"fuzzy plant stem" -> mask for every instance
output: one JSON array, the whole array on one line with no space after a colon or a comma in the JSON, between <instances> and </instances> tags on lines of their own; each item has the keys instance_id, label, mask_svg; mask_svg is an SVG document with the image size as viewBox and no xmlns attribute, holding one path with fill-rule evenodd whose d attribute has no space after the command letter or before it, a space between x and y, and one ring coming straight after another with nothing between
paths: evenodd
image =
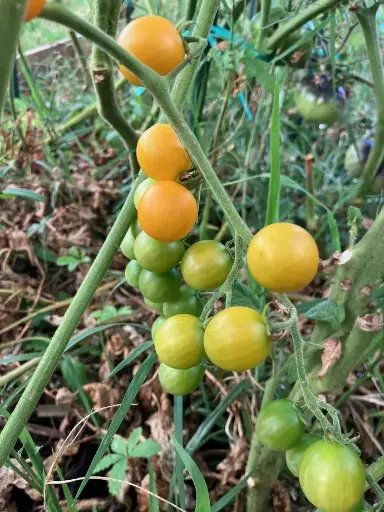
<instances>
[{"instance_id":1,"label":"fuzzy plant stem","mask_svg":"<svg viewBox=\"0 0 384 512\"><path fill-rule=\"evenodd\" d=\"M14 62L20 33L24 20L27 2L27 0L2 0L1 5L0 28L0 120L2 117L6 94L8 87L10 77L13 70Z\"/></svg>"},{"instance_id":2,"label":"fuzzy plant stem","mask_svg":"<svg viewBox=\"0 0 384 512\"><path fill-rule=\"evenodd\" d=\"M93 46L91 62L91 73L97 98L98 111L100 115L118 134L121 138L128 152L132 178L138 174L140 169L136 156L136 147L138 139L138 135L122 113L118 105L116 95L116 87L114 82L113 63L112 59L102 50L95 44ZM121 0L96 0L94 8L95 14L95 26L102 30L113 38L117 35L116 34L121 6Z\"/></svg>"},{"instance_id":3,"label":"fuzzy plant stem","mask_svg":"<svg viewBox=\"0 0 384 512\"><path fill-rule=\"evenodd\" d=\"M384 156L384 71L382 59L382 51L380 47L380 40L377 32L376 15L379 5L378 3L370 8L360 10L357 14L364 36L373 79L377 114L374 142L367 161L361 176L361 183L359 188L359 192L362 196L369 191L374 180L378 169L382 163Z\"/></svg>"},{"instance_id":4,"label":"fuzzy plant stem","mask_svg":"<svg viewBox=\"0 0 384 512\"><path fill-rule=\"evenodd\" d=\"M261 0L261 7L260 20L257 40L256 43L256 47L261 49L262 47L263 40L265 39L266 32L266 28L268 24L270 10L271 8L271 0Z\"/></svg>"}]
</instances>

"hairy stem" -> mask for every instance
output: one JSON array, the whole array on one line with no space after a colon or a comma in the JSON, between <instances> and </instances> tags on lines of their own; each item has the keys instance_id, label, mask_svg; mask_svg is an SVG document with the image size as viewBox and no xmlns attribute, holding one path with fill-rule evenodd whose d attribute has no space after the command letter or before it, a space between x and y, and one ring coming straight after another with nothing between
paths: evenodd
<instances>
[{"instance_id":1,"label":"hairy stem","mask_svg":"<svg viewBox=\"0 0 384 512\"><path fill-rule=\"evenodd\" d=\"M263 40L265 39L266 29L268 22L271 5L271 0L261 0L261 10L259 28L258 35L256 43L256 47L261 49L262 47Z\"/></svg>"},{"instance_id":2,"label":"hairy stem","mask_svg":"<svg viewBox=\"0 0 384 512\"><path fill-rule=\"evenodd\" d=\"M84 78L85 83L84 88L85 91L89 90L91 83L90 76L87 64L87 59L85 55L82 47L75 32L70 29L69 34L73 45L74 51L78 59Z\"/></svg>"}]
</instances>

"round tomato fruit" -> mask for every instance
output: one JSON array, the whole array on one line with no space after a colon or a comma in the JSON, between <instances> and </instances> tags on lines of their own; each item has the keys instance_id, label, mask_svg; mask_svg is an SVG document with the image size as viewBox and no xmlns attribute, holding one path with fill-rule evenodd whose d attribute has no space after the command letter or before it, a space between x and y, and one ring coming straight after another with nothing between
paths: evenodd
<instances>
[{"instance_id":1,"label":"round tomato fruit","mask_svg":"<svg viewBox=\"0 0 384 512\"><path fill-rule=\"evenodd\" d=\"M247 254L247 262L251 275L264 287L275 292L295 292L307 286L313 279L317 271L319 260L318 248L312 236L302 228L293 224L285 223L276 223L267 226L258 232L253 238L249 246Z\"/></svg>"},{"instance_id":2,"label":"round tomato fruit","mask_svg":"<svg viewBox=\"0 0 384 512\"><path fill-rule=\"evenodd\" d=\"M151 331L152 340L154 340L157 332L161 325L165 322L166 318L162 315L161 314L155 321L152 326Z\"/></svg>"},{"instance_id":3,"label":"round tomato fruit","mask_svg":"<svg viewBox=\"0 0 384 512\"><path fill-rule=\"evenodd\" d=\"M144 297L155 303L161 303L172 300L176 300L179 296L181 283L177 272L173 269L162 273L156 273L146 270L142 270L139 280L139 287L140 291Z\"/></svg>"},{"instance_id":4,"label":"round tomato fruit","mask_svg":"<svg viewBox=\"0 0 384 512\"><path fill-rule=\"evenodd\" d=\"M286 451L286 462L289 469L294 475L298 477L300 463L306 449L314 443L320 440L320 438L313 434L304 434L298 442L290 449Z\"/></svg>"},{"instance_id":5,"label":"round tomato fruit","mask_svg":"<svg viewBox=\"0 0 384 512\"><path fill-rule=\"evenodd\" d=\"M183 42L177 30L170 21L162 17L149 15L138 18L130 22L122 31L118 39L118 43L128 52L154 71L163 76L167 74L175 68L184 60L185 54ZM121 72L128 81L137 86L142 85L140 79L123 65L119 66Z\"/></svg>"},{"instance_id":6,"label":"round tomato fruit","mask_svg":"<svg viewBox=\"0 0 384 512\"><path fill-rule=\"evenodd\" d=\"M168 366L163 363L161 363L159 367L159 378L161 386L169 393L173 395L181 395L181 396L189 394L196 390L203 380L204 374L204 368L201 366L196 366L186 369L175 369Z\"/></svg>"},{"instance_id":7,"label":"round tomato fruit","mask_svg":"<svg viewBox=\"0 0 384 512\"><path fill-rule=\"evenodd\" d=\"M143 268L152 272L164 272L171 269L179 263L184 253L184 243L180 241L171 242L167 243L161 242L152 238L142 231L135 240L134 249L135 257Z\"/></svg>"},{"instance_id":8,"label":"round tomato fruit","mask_svg":"<svg viewBox=\"0 0 384 512\"><path fill-rule=\"evenodd\" d=\"M180 290L180 295L176 301L166 302L164 303L163 310L165 316L170 317L179 314L189 314L194 316L199 317L202 312L203 308L203 304L201 302L196 296L194 292L190 287L182 286Z\"/></svg>"},{"instance_id":9,"label":"round tomato fruit","mask_svg":"<svg viewBox=\"0 0 384 512\"><path fill-rule=\"evenodd\" d=\"M138 162L141 168L146 175L156 180L174 180L181 174L186 172L191 166L191 162L187 153L174 130L169 124L156 124L145 131L140 137L138 142L136 151Z\"/></svg>"},{"instance_id":10,"label":"round tomato fruit","mask_svg":"<svg viewBox=\"0 0 384 512\"><path fill-rule=\"evenodd\" d=\"M196 316L185 314L181 314L170 317L161 325L156 334L154 342L155 348L160 361L171 367L177 369L187 369L197 365L205 358L203 339L204 332L202 323Z\"/></svg>"},{"instance_id":11,"label":"round tomato fruit","mask_svg":"<svg viewBox=\"0 0 384 512\"><path fill-rule=\"evenodd\" d=\"M196 243L189 247L182 258L181 267L181 271L184 279L188 285L197 290L202 291L209 291L213 290L224 283L232 267L232 259L228 252L222 244L213 240L205 240Z\"/></svg>"},{"instance_id":12,"label":"round tomato fruit","mask_svg":"<svg viewBox=\"0 0 384 512\"><path fill-rule=\"evenodd\" d=\"M133 287L138 288L139 284L139 277L142 270L142 268L139 263L135 260L131 260L128 264L125 269L125 278L128 284Z\"/></svg>"},{"instance_id":13,"label":"round tomato fruit","mask_svg":"<svg viewBox=\"0 0 384 512\"><path fill-rule=\"evenodd\" d=\"M138 219L136 219L132 222L131 229L130 227L133 237L136 239L139 234L140 234L142 230L139 222Z\"/></svg>"},{"instance_id":14,"label":"round tomato fruit","mask_svg":"<svg viewBox=\"0 0 384 512\"><path fill-rule=\"evenodd\" d=\"M181 185L173 181L159 181L145 191L138 204L138 218L144 232L151 237L162 242L173 242L184 238L192 229L197 219L198 209L196 200L191 192Z\"/></svg>"},{"instance_id":15,"label":"round tomato fruit","mask_svg":"<svg viewBox=\"0 0 384 512\"><path fill-rule=\"evenodd\" d=\"M324 440L320 440L308 448L305 452L300 463L299 474L300 485L306 497L314 506L319 508L324 512L348 512L360 503L364 494L365 480L365 473L363 464L357 454L348 446L343 446Z\"/></svg>"},{"instance_id":16,"label":"round tomato fruit","mask_svg":"<svg viewBox=\"0 0 384 512\"><path fill-rule=\"evenodd\" d=\"M124 255L125 256L131 260L135 259L134 249L134 245L135 239L130 228L127 232L120 246L120 248Z\"/></svg>"},{"instance_id":17,"label":"round tomato fruit","mask_svg":"<svg viewBox=\"0 0 384 512\"><path fill-rule=\"evenodd\" d=\"M303 435L305 426L301 420L296 410L292 401L285 399L279 399L271 402L261 409L256 421L256 434L261 443L272 450L279 451L289 450L300 440Z\"/></svg>"},{"instance_id":18,"label":"round tomato fruit","mask_svg":"<svg viewBox=\"0 0 384 512\"><path fill-rule=\"evenodd\" d=\"M137 188L134 194L134 204L136 208L137 208L141 198L145 191L151 187L156 183L156 180L150 179L152 178L148 178L143 181L140 184Z\"/></svg>"},{"instance_id":19,"label":"round tomato fruit","mask_svg":"<svg viewBox=\"0 0 384 512\"><path fill-rule=\"evenodd\" d=\"M220 368L230 371L244 371L253 368L266 358L269 354L271 349L271 342L267 334L267 330L262 316L256 311L248 307L236 306L222 310L210 320L206 328L204 336L204 347L207 355L212 362Z\"/></svg>"},{"instance_id":20,"label":"round tomato fruit","mask_svg":"<svg viewBox=\"0 0 384 512\"><path fill-rule=\"evenodd\" d=\"M162 314L163 312L163 303L160 303L154 302L144 297L144 303L150 308L158 313Z\"/></svg>"},{"instance_id":21,"label":"round tomato fruit","mask_svg":"<svg viewBox=\"0 0 384 512\"><path fill-rule=\"evenodd\" d=\"M28 0L27 5L27 9L25 17L25 21L29 21L38 16L43 9L46 3L46 0Z\"/></svg>"},{"instance_id":22,"label":"round tomato fruit","mask_svg":"<svg viewBox=\"0 0 384 512\"><path fill-rule=\"evenodd\" d=\"M322 96L318 96L308 91L302 90L297 92L295 97L297 110L305 120L315 122L319 124L332 124L337 121L340 116L340 107L334 102L332 100Z\"/></svg>"}]
</instances>

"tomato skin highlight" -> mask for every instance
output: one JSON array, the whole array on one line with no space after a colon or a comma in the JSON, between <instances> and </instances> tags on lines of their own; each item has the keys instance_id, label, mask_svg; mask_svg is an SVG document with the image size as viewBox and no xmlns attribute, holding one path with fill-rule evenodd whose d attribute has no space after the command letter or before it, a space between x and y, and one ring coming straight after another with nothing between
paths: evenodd
<instances>
[{"instance_id":1,"label":"tomato skin highlight","mask_svg":"<svg viewBox=\"0 0 384 512\"><path fill-rule=\"evenodd\" d=\"M150 308L158 313L162 314L163 312L163 303L161 302L154 302L144 297L144 303Z\"/></svg>"},{"instance_id":2,"label":"tomato skin highlight","mask_svg":"<svg viewBox=\"0 0 384 512\"><path fill-rule=\"evenodd\" d=\"M207 355L212 362L220 368L230 371L244 371L255 367L269 355L271 348L271 342L267 334L267 330L262 316L256 311L248 307L236 306L222 310L210 320L206 328L204 336L204 347Z\"/></svg>"},{"instance_id":3,"label":"tomato skin highlight","mask_svg":"<svg viewBox=\"0 0 384 512\"><path fill-rule=\"evenodd\" d=\"M301 227L287 223L276 223L265 227L254 236L248 248L247 257L247 262L250 273L263 287L275 292L295 292L307 286L313 279L318 269L319 255L316 243L311 235Z\"/></svg>"},{"instance_id":4,"label":"tomato skin highlight","mask_svg":"<svg viewBox=\"0 0 384 512\"><path fill-rule=\"evenodd\" d=\"M134 288L138 288L139 284L139 277L141 273L142 269L142 268L139 263L135 260L131 260L128 264L125 269L125 278L128 284Z\"/></svg>"},{"instance_id":5,"label":"tomato skin highlight","mask_svg":"<svg viewBox=\"0 0 384 512\"><path fill-rule=\"evenodd\" d=\"M256 423L256 434L261 443L272 450L281 451L289 450L300 440L304 433L305 424L301 421L292 401L285 399L279 399L271 402L260 410Z\"/></svg>"},{"instance_id":6,"label":"tomato skin highlight","mask_svg":"<svg viewBox=\"0 0 384 512\"><path fill-rule=\"evenodd\" d=\"M288 467L292 474L298 477L300 464L305 451L311 445L320 440L320 438L313 434L304 434L298 442L290 449L286 451L286 462Z\"/></svg>"},{"instance_id":7,"label":"tomato skin highlight","mask_svg":"<svg viewBox=\"0 0 384 512\"><path fill-rule=\"evenodd\" d=\"M135 257L143 268L152 272L164 272L171 269L179 263L184 253L184 243L180 241L171 242L167 243L161 242L152 238L142 231L135 240L134 249Z\"/></svg>"},{"instance_id":8,"label":"tomato skin highlight","mask_svg":"<svg viewBox=\"0 0 384 512\"><path fill-rule=\"evenodd\" d=\"M170 317L161 325L156 334L154 342L156 351L160 361L173 368L178 369L186 369L191 368L199 364L205 357L203 342L204 331L202 322L196 316L185 314L181 314Z\"/></svg>"},{"instance_id":9,"label":"tomato skin highlight","mask_svg":"<svg viewBox=\"0 0 384 512\"><path fill-rule=\"evenodd\" d=\"M145 191L138 204L138 218L144 232L151 237L161 242L172 242L183 239L192 229L197 219L198 209L196 200L190 191L174 181L159 181Z\"/></svg>"},{"instance_id":10,"label":"tomato skin highlight","mask_svg":"<svg viewBox=\"0 0 384 512\"><path fill-rule=\"evenodd\" d=\"M46 0L29 0L27 4L27 9L25 17L25 21L27 22L38 16L43 9L46 3Z\"/></svg>"},{"instance_id":11,"label":"tomato skin highlight","mask_svg":"<svg viewBox=\"0 0 384 512\"><path fill-rule=\"evenodd\" d=\"M125 256L131 260L135 259L134 249L134 245L135 239L132 233L131 228L129 228L120 246L121 251L124 255Z\"/></svg>"},{"instance_id":12,"label":"tomato skin highlight","mask_svg":"<svg viewBox=\"0 0 384 512\"><path fill-rule=\"evenodd\" d=\"M157 181L150 178L148 178L143 181L140 184L137 188L134 194L134 204L137 209L138 205L142 196L146 190L153 186L156 182Z\"/></svg>"},{"instance_id":13,"label":"tomato skin highlight","mask_svg":"<svg viewBox=\"0 0 384 512\"><path fill-rule=\"evenodd\" d=\"M139 287L140 291L144 297L155 303L163 303L163 302L177 299L180 293L180 289L181 283L178 274L174 269L161 273L155 273L144 269L140 274L139 283Z\"/></svg>"},{"instance_id":14,"label":"tomato skin highlight","mask_svg":"<svg viewBox=\"0 0 384 512\"><path fill-rule=\"evenodd\" d=\"M176 301L165 302L164 305L163 310L165 317L170 317L179 314L189 314L194 316L199 317L203 309L203 305L193 292L191 288L185 286L181 286L180 295Z\"/></svg>"},{"instance_id":15,"label":"tomato skin highlight","mask_svg":"<svg viewBox=\"0 0 384 512\"><path fill-rule=\"evenodd\" d=\"M159 367L159 379L162 386L168 393L181 396L187 395L196 390L203 380L204 374L204 368L201 366L196 366L186 369L175 369L168 366L163 363L161 363Z\"/></svg>"},{"instance_id":16,"label":"tomato skin highlight","mask_svg":"<svg viewBox=\"0 0 384 512\"><path fill-rule=\"evenodd\" d=\"M181 264L181 271L184 279L188 285L197 290L202 291L211 291L215 289L219 286L224 283L233 265L232 259L224 245L213 240L205 240L196 243L188 248L183 257Z\"/></svg>"},{"instance_id":17,"label":"tomato skin highlight","mask_svg":"<svg viewBox=\"0 0 384 512\"><path fill-rule=\"evenodd\" d=\"M157 332L160 327L165 321L166 320L165 316L161 315L155 321L152 326L151 331L152 340L154 340Z\"/></svg>"},{"instance_id":18,"label":"tomato skin highlight","mask_svg":"<svg viewBox=\"0 0 384 512\"><path fill-rule=\"evenodd\" d=\"M189 157L181 142L173 128L168 124L156 124L144 132L140 137L137 146L136 152L138 161L141 168L146 175L155 180L174 180L181 174L186 172L191 166L191 162Z\"/></svg>"},{"instance_id":19,"label":"tomato skin highlight","mask_svg":"<svg viewBox=\"0 0 384 512\"><path fill-rule=\"evenodd\" d=\"M309 447L305 452L301 461L299 471L299 479L302 490L309 501L324 512L348 512L360 503L363 497L365 484L365 472L363 464L357 454L348 446L342 446L324 440L320 440Z\"/></svg>"},{"instance_id":20,"label":"tomato skin highlight","mask_svg":"<svg viewBox=\"0 0 384 512\"><path fill-rule=\"evenodd\" d=\"M163 76L167 74L180 64L184 60L185 54L184 46L181 38L177 30L170 21L160 16L149 15L138 18L130 22L122 31L118 39L118 44L128 52L154 71ZM138 86L142 85L141 80L124 66L120 64L119 68L124 77L134 85Z\"/></svg>"}]
</instances>

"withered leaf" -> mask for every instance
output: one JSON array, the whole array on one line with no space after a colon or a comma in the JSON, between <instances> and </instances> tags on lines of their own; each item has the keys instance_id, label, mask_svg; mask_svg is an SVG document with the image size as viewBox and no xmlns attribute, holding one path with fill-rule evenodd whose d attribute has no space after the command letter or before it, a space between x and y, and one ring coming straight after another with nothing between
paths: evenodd
<instances>
[{"instance_id":1,"label":"withered leaf","mask_svg":"<svg viewBox=\"0 0 384 512\"><path fill-rule=\"evenodd\" d=\"M323 378L327 372L339 359L341 355L342 351L342 347L340 341L336 338L330 338L325 342L323 351L322 356L322 368L318 374L318 378Z\"/></svg>"}]
</instances>

